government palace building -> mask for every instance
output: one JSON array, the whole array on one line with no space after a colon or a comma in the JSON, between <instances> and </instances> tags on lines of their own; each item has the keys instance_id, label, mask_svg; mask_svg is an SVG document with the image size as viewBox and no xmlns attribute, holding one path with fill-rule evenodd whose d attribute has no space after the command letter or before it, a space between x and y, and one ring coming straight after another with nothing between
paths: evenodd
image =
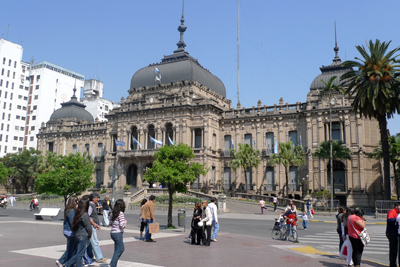
<instances>
[{"instance_id":1,"label":"government palace building","mask_svg":"<svg viewBox=\"0 0 400 267\"><path fill-rule=\"evenodd\" d=\"M62 155L87 151L89 155L94 155L95 168L94 179L98 188L111 186L110 165L120 170L115 188L120 189L126 184L141 189L145 170L152 166L153 156L159 147L152 138L159 141L164 145L171 145L171 141L175 143L185 143L193 149L196 161L208 167L207 175L199 177L190 187L198 190L205 184L212 186L213 190L221 192L243 191L270 196L284 196L285 184L285 172L282 165L270 166L269 161L278 143L291 141L302 146L306 155L306 163L298 167L290 167L288 188L290 197L300 199L322 189L331 189L329 160L318 159L312 155L322 141L328 141L330 129L334 140L340 140L352 151L351 160L338 160L333 162L334 184L334 196L342 205L373 206L375 201L383 197L382 163L368 155L379 145L380 137L377 120L362 117L354 112L349 97L339 92L332 93L335 101L331 103L326 93L321 93L325 85L321 80L327 82L333 76L337 76L333 83L339 85L341 75L350 69L342 67L337 45L334 49L335 55L331 64L320 68L321 74L312 81L306 102L287 103L281 98L278 104L271 106L262 105L262 98L252 108L233 107L231 100L226 98L226 89L222 81L205 68L186 51L183 36L186 29L183 17L179 26L180 38L177 50L161 59L161 61L140 69L133 75L127 95L121 98L121 106L110 111L107 117L108 121L101 122L90 114L74 94L70 101L63 103L61 108L55 111L47 123L43 123L38 135L38 151L51 151ZM261 161L257 168L233 171L230 165L232 158L231 148L237 149L239 143L251 145L260 151ZM117 146L118 141L125 142L124 146ZM248 184L246 184L244 170L248 175ZM329 128L332 115L332 129Z\"/></svg>"}]
</instances>

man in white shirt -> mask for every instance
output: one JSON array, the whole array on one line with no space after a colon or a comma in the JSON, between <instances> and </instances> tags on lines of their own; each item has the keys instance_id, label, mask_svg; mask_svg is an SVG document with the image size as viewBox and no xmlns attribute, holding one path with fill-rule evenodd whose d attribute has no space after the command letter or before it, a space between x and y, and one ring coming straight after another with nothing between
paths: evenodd
<instances>
[{"instance_id":1,"label":"man in white shirt","mask_svg":"<svg viewBox=\"0 0 400 267\"><path fill-rule=\"evenodd\" d=\"M218 220L217 207L215 203L216 203L216 198L214 197L212 198L211 199L211 203L207 205L210 209L212 216L212 224L211 228L214 227L214 229L211 236L211 241L217 242L217 239L216 239L219 228Z\"/></svg>"},{"instance_id":2,"label":"man in white shirt","mask_svg":"<svg viewBox=\"0 0 400 267\"><path fill-rule=\"evenodd\" d=\"M261 212L263 216L263 210L268 208L266 207L265 206L265 202L261 197L259 202L261 207Z\"/></svg>"},{"instance_id":3,"label":"man in white shirt","mask_svg":"<svg viewBox=\"0 0 400 267\"><path fill-rule=\"evenodd\" d=\"M273 198L274 210L275 213L277 210L277 204L279 203L277 198L275 195Z\"/></svg>"}]
</instances>

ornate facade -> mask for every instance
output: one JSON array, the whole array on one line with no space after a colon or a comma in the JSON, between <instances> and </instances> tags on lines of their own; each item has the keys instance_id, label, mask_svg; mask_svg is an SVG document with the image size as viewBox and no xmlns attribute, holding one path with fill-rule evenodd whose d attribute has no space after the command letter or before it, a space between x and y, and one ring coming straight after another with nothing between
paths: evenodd
<instances>
[{"instance_id":1,"label":"ornate facade","mask_svg":"<svg viewBox=\"0 0 400 267\"><path fill-rule=\"evenodd\" d=\"M282 196L285 183L285 175L283 166L269 167L270 154L275 151L277 143L291 141L302 146L306 152L307 161L305 165L290 168L289 192L292 197L300 198L317 190L330 188L329 170L330 166L329 161L315 158L312 154L321 142L329 139L330 113L332 117L332 131L333 139L341 139L353 152L351 160L333 162L335 198L345 205L373 206L375 200L382 198L382 182L380 162L367 156L379 143L379 128L376 120L363 118L355 114L351 106L351 100L338 93L334 94L335 104L330 104L326 96L320 92L323 87L321 79L326 81L333 75L340 77L345 71L337 54L339 48L335 47L336 55L331 65L321 68L322 73L312 83L305 103L285 104L282 98L275 106L263 106L261 100L251 108L240 107L232 108L230 100L226 99L224 85L219 79L201 66L185 49L183 34L186 28L182 17L179 29L181 37L177 50L171 55L164 57L161 62L141 69L133 75L128 97L121 97L121 107L111 111L107 117L108 122L89 122L72 117L58 118L43 125L38 136L38 149L44 152L48 150L61 154L74 153L84 150L95 156L96 172L94 177L97 187L110 186L110 174L108 169L111 165L120 167L122 171L116 184L117 189L126 184L141 188L143 174L153 161L153 156L158 146L150 138L161 141L165 145L171 145L170 141L186 143L193 148L197 162L204 163L209 170L207 174L198 178L191 188L199 188L206 182L213 185L214 189L225 190L242 190L246 187L253 192ZM244 170L232 171L229 164L231 158L230 148L237 148L239 143L247 143L261 151L261 162L258 167L248 170L249 184L244 180ZM116 140L125 142L125 146L116 146Z\"/></svg>"}]
</instances>

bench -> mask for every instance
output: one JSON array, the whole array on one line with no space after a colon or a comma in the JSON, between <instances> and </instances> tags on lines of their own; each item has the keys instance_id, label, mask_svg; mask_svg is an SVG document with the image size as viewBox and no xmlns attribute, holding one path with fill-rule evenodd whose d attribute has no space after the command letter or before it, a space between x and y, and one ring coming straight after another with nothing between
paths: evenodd
<instances>
[{"instance_id":1,"label":"bench","mask_svg":"<svg viewBox=\"0 0 400 267\"><path fill-rule=\"evenodd\" d=\"M40 212L35 214L34 215L36 220L43 220L43 216L51 217L51 219L58 216L59 212L62 209L58 208L41 208Z\"/></svg>"}]
</instances>

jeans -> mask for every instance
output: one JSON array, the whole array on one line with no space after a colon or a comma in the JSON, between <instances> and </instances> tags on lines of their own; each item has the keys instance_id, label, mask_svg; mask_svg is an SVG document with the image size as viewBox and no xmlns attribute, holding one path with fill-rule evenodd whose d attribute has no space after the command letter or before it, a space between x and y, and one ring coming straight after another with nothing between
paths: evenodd
<instances>
[{"instance_id":1,"label":"jeans","mask_svg":"<svg viewBox=\"0 0 400 267\"><path fill-rule=\"evenodd\" d=\"M267 207L263 206L261 206L261 212L263 215L263 210L266 209L267 211Z\"/></svg>"},{"instance_id":2,"label":"jeans","mask_svg":"<svg viewBox=\"0 0 400 267\"><path fill-rule=\"evenodd\" d=\"M214 228L214 230L212 234L211 239L215 239L217 236L219 228L219 223L217 223L214 221L213 220L211 227L210 225L210 230L213 226Z\"/></svg>"},{"instance_id":3,"label":"jeans","mask_svg":"<svg viewBox=\"0 0 400 267\"><path fill-rule=\"evenodd\" d=\"M91 245L92 245L94 257L95 257L96 261L103 259L103 257L99 244L97 236L97 230L92 225L92 236L90 240Z\"/></svg>"},{"instance_id":4,"label":"jeans","mask_svg":"<svg viewBox=\"0 0 400 267\"><path fill-rule=\"evenodd\" d=\"M109 220L108 218L109 214L109 210L103 210L103 224L106 226L110 225L109 224Z\"/></svg>"},{"instance_id":5,"label":"jeans","mask_svg":"<svg viewBox=\"0 0 400 267\"><path fill-rule=\"evenodd\" d=\"M307 229L307 220L303 220L302 223L304 229Z\"/></svg>"},{"instance_id":6,"label":"jeans","mask_svg":"<svg viewBox=\"0 0 400 267\"><path fill-rule=\"evenodd\" d=\"M341 231L337 231L337 232L339 236L339 254L341 249L341 248L344 242L343 238L342 233Z\"/></svg>"},{"instance_id":7,"label":"jeans","mask_svg":"<svg viewBox=\"0 0 400 267\"><path fill-rule=\"evenodd\" d=\"M110 263L110 267L116 267L117 265L117 263L120 257L124 251L123 234L124 233L118 232L116 233L111 233L111 238L114 242L114 253L112 259Z\"/></svg>"},{"instance_id":8,"label":"jeans","mask_svg":"<svg viewBox=\"0 0 400 267\"><path fill-rule=\"evenodd\" d=\"M65 236L67 239L67 244L65 253L57 260L62 264L63 264L71 259L76 249L76 245L77 245L76 239L74 236L70 237L69 236Z\"/></svg>"},{"instance_id":9,"label":"jeans","mask_svg":"<svg viewBox=\"0 0 400 267\"><path fill-rule=\"evenodd\" d=\"M352 245L352 257L354 265L360 265L363 251L364 247L361 240L349 236L350 241Z\"/></svg>"},{"instance_id":10,"label":"jeans","mask_svg":"<svg viewBox=\"0 0 400 267\"><path fill-rule=\"evenodd\" d=\"M392 233L386 233L386 235L389 241L389 257L390 267L397 267L397 261L396 263L398 252L398 234Z\"/></svg>"},{"instance_id":11,"label":"jeans","mask_svg":"<svg viewBox=\"0 0 400 267\"><path fill-rule=\"evenodd\" d=\"M153 219L147 219L145 220L147 225L146 226L146 232L144 237L144 241L151 239L151 234L149 232L149 224L152 223L153 223Z\"/></svg>"},{"instance_id":12,"label":"jeans","mask_svg":"<svg viewBox=\"0 0 400 267\"><path fill-rule=\"evenodd\" d=\"M72 258L65 263L63 264L68 267L69 267L74 265L75 263L76 267L82 267L82 259L85 252L89 243L88 240L88 236L78 236L80 237L76 237L76 243L77 248L76 253Z\"/></svg>"}]
</instances>

